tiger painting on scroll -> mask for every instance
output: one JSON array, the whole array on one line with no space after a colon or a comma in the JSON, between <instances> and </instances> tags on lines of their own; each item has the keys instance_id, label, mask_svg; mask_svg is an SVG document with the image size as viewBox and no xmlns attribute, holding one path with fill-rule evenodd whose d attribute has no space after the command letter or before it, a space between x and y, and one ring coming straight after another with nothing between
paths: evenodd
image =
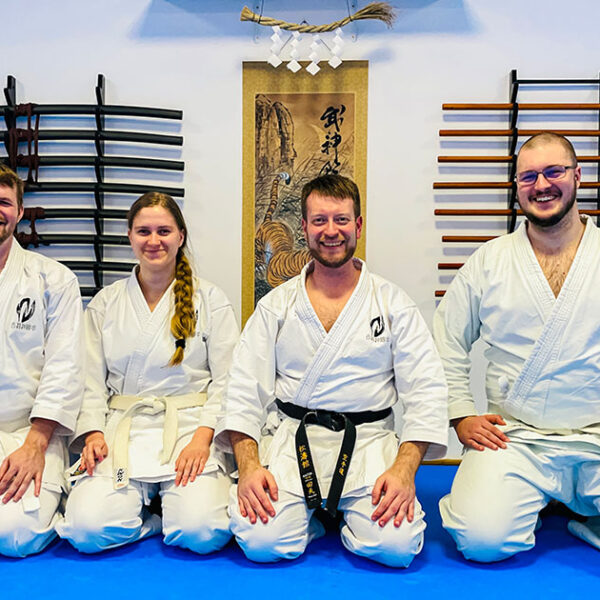
<instances>
[{"instance_id":1,"label":"tiger painting on scroll","mask_svg":"<svg viewBox=\"0 0 600 600\"><path fill-rule=\"evenodd\" d=\"M342 71L333 72L322 83L308 74L305 86L296 74L279 73L280 77L295 82L287 86L278 81L278 86L256 83L257 76L265 66L259 63L244 63L244 254L243 319L247 318L259 300L272 289L299 273L310 257L301 228L300 193L304 184L320 174L336 173L355 179L364 190L366 155L366 136L359 137L366 129L366 62L361 68L347 62L348 70L358 69L356 78L359 84L353 87L348 83L348 76L341 78ZM364 244L357 253L364 255ZM247 120L252 120L251 132ZM254 201L248 206L251 197Z\"/></svg>"}]
</instances>

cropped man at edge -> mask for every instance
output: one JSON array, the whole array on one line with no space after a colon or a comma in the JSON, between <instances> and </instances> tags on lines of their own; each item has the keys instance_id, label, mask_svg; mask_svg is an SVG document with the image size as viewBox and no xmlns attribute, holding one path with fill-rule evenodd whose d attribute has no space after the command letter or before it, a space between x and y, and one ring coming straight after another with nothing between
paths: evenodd
<instances>
[{"instance_id":1,"label":"cropped man at edge","mask_svg":"<svg viewBox=\"0 0 600 600\"><path fill-rule=\"evenodd\" d=\"M0 314L2 319L0 367L0 553L12 557L21 557L41 551L55 536L54 526L59 517L58 512L62 491L65 487L64 472L67 462L65 438L74 430L83 390L83 379L80 359L82 355L81 322L82 306L77 279L73 273L55 261L33 252L22 249L13 237L17 224L23 216L23 182L12 170L0 164Z\"/></svg>"}]
</instances>

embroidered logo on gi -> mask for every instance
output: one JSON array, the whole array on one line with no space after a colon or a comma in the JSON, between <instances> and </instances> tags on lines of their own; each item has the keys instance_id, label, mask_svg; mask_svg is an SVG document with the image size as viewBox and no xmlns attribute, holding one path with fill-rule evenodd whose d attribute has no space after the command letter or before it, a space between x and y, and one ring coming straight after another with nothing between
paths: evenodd
<instances>
[{"instance_id":1,"label":"embroidered logo on gi","mask_svg":"<svg viewBox=\"0 0 600 600\"><path fill-rule=\"evenodd\" d=\"M36 307L36 302L28 297L23 297L18 303L15 310L17 315L17 321L11 324L12 329L32 331L36 330L36 325L32 324L26 324L34 315Z\"/></svg>"},{"instance_id":2,"label":"embroidered logo on gi","mask_svg":"<svg viewBox=\"0 0 600 600\"><path fill-rule=\"evenodd\" d=\"M33 315L35 311L35 300L30 300L32 299L27 297L21 299L17 305L16 310L18 319L18 323L22 324L29 320Z\"/></svg>"},{"instance_id":3,"label":"embroidered logo on gi","mask_svg":"<svg viewBox=\"0 0 600 600\"><path fill-rule=\"evenodd\" d=\"M385 328L384 320L382 316L378 316L371 320L370 325L371 332L373 337L378 337L384 332Z\"/></svg>"},{"instance_id":4,"label":"embroidered logo on gi","mask_svg":"<svg viewBox=\"0 0 600 600\"><path fill-rule=\"evenodd\" d=\"M373 342L381 343L385 343L390 341L390 336L383 336L385 329L385 323L384 319L382 315L373 318L370 322L370 328L371 334L366 336L366 340Z\"/></svg>"}]
</instances>

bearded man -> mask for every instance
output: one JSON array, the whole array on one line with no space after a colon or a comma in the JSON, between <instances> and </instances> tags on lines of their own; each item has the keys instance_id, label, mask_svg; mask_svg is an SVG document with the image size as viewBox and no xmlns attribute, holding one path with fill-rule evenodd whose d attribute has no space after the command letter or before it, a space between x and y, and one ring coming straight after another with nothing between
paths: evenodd
<instances>
[{"instance_id":1,"label":"bearded man","mask_svg":"<svg viewBox=\"0 0 600 600\"><path fill-rule=\"evenodd\" d=\"M423 545L424 514L415 494L415 474L426 452L434 459L443 455L447 444L446 387L439 358L427 328L414 303L399 287L368 271L364 262L353 257L363 226L358 188L352 180L338 175L324 175L304 185L301 198L303 231L313 259L299 275L278 287L262 299L245 327L234 354L224 406L225 417L218 428L217 443L232 444L239 470L239 483L232 488L230 507L233 532L247 557L259 563L294 558L303 553L310 540L323 533L322 525L314 516L315 508L325 508L330 514L343 513L342 543L350 551L390 566L407 567ZM276 429L268 450L259 453L258 448L264 428ZM402 408L402 432L398 441L392 409L398 402Z\"/></svg>"},{"instance_id":2,"label":"bearded man","mask_svg":"<svg viewBox=\"0 0 600 600\"><path fill-rule=\"evenodd\" d=\"M490 241L473 254L454 278L434 317L434 336L443 362L449 389L449 417L466 450L450 493L439 502L443 523L466 558L483 562L498 561L534 546L539 511L554 498L581 515L597 516L600 510L600 310L596 307L600 282L600 232L591 220L580 217L576 197L582 175L572 144L564 137L546 132L530 138L521 146L516 165L517 198L526 219L515 232ZM470 346L480 337L486 342L488 413L478 416L469 387ZM600 547L600 537L593 521L586 525L574 521L568 526L573 533Z\"/></svg>"},{"instance_id":3,"label":"bearded man","mask_svg":"<svg viewBox=\"0 0 600 600\"><path fill-rule=\"evenodd\" d=\"M0 164L0 348L0 554L19 558L40 551L56 536L54 526L59 517L58 509L65 484L64 471L67 464L66 436L73 433L83 392L81 322L82 305L76 276L64 266L40 254L23 250L13 237L17 224L23 215L23 182L12 170Z\"/></svg>"}]
</instances>

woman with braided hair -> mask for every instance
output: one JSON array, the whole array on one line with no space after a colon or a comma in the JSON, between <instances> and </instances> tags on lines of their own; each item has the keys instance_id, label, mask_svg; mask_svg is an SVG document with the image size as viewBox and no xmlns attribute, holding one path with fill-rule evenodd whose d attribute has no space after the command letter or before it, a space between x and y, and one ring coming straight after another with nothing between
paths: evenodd
<instances>
[{"instance_id":1,"label":"woman with braided hair","mask_svg":"<svg viewBox=\"0 0 600 600\"><path fill-rule=\"evenodd\" d=\"M239 333L231 305L220 288L194 276L186 251L187 229L180 209L170 196L155 192L143 194L132 206L128 215L128 234L134 254L139 262L128 279L118 281L99 292L89 304L85 314L87 351L85 392L71 450L81 452L81 460L72 473L77 480L68 499L65 517L57 526L58 533L82 552L95 552L129 543L162 530L165 543L205 553L220 549L231 537L226 509L230 484L222 454L211 445L221 405L221 398L233 348ZM162 519L145 508L158 493L162 502Z\"/></svg>"}]
</instances>

